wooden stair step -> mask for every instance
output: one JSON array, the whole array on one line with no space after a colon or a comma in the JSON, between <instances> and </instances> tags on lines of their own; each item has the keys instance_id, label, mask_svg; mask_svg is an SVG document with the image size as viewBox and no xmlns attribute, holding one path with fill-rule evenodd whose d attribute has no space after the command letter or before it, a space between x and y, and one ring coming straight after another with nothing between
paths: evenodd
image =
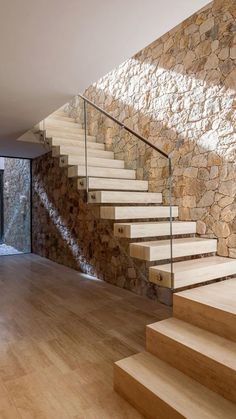
<instances>
[{"instance_id":1,"label":"wooden stair step","mask_svg":"<svg viewBox=\"0 0 236 419\"><path fill-rule=\"evenodd\" d=\"M76 139L75 140L79 138L83 139L85 138L83 129L78 129L77 132L71 132L68 130L63 129L59 128L58 129L53 128L47 129L46 130L46 138L57 137L72 139ZM90 136L87 136L88 141ZM95 138L97 137L92 137Z\"/></svg>"},{"instance_id":2,"label":"wooden stair step","mask_svg":"<svg viewBox=\"0 0 236 419\"><path fill-rule=\"evenodd\" d=\"M174 318L170 318L147 326L146 331L146 349L151 353L180 371L231 401L236 402L236 343L178 319Z\"/></svg>"},{"instance_id":3,"label":"wooden stair step","mask_svg":"<svg viewBox=\"0 0 236 419\"><path fill-rule=\"evenodd\" d=\"M146 181L137 180L117 179L107 178L89 177L89 190L97 190L101 189L108 190L112 189L113 190L120 190L147 191L148 187L148 182ZM82 190L86 189L86 178L80 178L78 181L78 190ZM100 199L100 194L92 195L91 194L92 200L89 202L98 203L96 199ZM103 198L106 196L103 194Z\"/></svg>"},{"instance_id":4,"label":"wooden stair step","mask_svg":"<svg viewBox=\"0 0 236 419\"><path fill-rule=\"evenodd\" d=\"M162 203L162 195L159 193L139 192L107 191L102 190L104 191L99 191L89 192L89 202L92 203L122 203L137 204L146 202L155 203ZM131 191L131 181L129 186L126 187ZM135 181L138 182L146 182L144 181Z\"/></svg>"},{"instance_id":5,"label":"wooden stair step","mask_svg":"<svg viewBox=\"0 0 236 419\"><path fill-rule=\"evenodd\" d=\"M52 148L52 152L54 157L58 157L62 155L68 155L72 154L75 156L80 157L84 157L85 155L85 148L82 146L53 146ZM97 143L91 144L89 142L87 153L88 153L88 157L93 157L105 159L113 159L114 157L114 153L109 151L107 151L101 148L97 149L97 145L105 147L103 146L105 145ZM95 147L92 146L94 145Z\"/></svg>"},{"instance_id":6,"label":"wooden stair step","mask_svg":"<svg viewBox=\"0 0 236 419\"><path fill-rule=\"evenodd\" d=\"M177 239L173 239L173 257L176 258L180 257L198 255L207 253L216 252L217 248L217 239L193 238L179 238ZM149 241L147 242L130 243L130 256L136 258L148 261L158 261L168 259L170 258L170 240Z\"/></svg>"},{"instance_id":7,"label":"wooden stair step","mask_svg":"<svg viewBox=\"0 0 236 419\"><path fill-rule=\"evenodd\" d=\"M122 160L111 159L107 159L92 157L88 156L88 162L87 160L88 166L102 167L109 168L124 168L124 161ZM62 167L80 165L84 166L85 164L85 155L83 155L79 157L77 156L70 155L66 156L61 156L60 159L60 166Z\"/></svg>"},{"instance_id":8,"label":"wooden stair step","mask_svg":"<svg viewBox=\"0 0 236 419\"><path fill-rule=\"evenodd\" d=\"M75 131L76 132L83 129L81 124L79 124L73 120L66 120L66 121L58 119L54 119L49 117L50 118L45 119L45 128L51 129L57 129L59 130L68 129L69 131L74 129Z\"/></svg>"},{"instance_id":9,"label":"wooden stair step","mask_svg":"<svg viewBox=\"0 0 236 419\"><path fill-rule=\"evenodd\" d=\"M173 312L175 317L207 330L211 332L236 342L236 278L228 280L180 292L173 295Z\"/></svg>"},{"instance_id":10,"label":"wooden stair step","mask_svg":"<svg viewBox=\"0 0 236 419\"><path fill-rule=\"evenodd\" d=\"M62 115L60 115L54 113L54 114L49 115L49 117L47 117L47 120L58 121L70 122L68 123L73 122L74 124L75 120L75 119L71 117L67 116L64 115L66 115L65 113L62 117Z\"/></svg>"},{"instance_id":11,"label":"wooden stair step","mask_svg":"<svg viewBox=\"0 0 236 419\"><path fill-rule=\"evenodd\" d=\"M168 218L170 214L170 208L167 206L159 206L139 206L138 207L132 206L108 206L110 207L105 206L100 208L100 217L103 219L119 220L126 219L139 219L146 218L144 219L155 218ZM178 217L178 207L172 207L172 213L173 217Z\"/></svg>"},{"instance_id":12,"label":"wooden stair step","mask_svg":"<svg viewBox=\"0 0 236 419\"><path fill-rule=\"evenodd\" d=\"M114 234L116 237L127 238L152 237L162 236L166 236L170 235L170 221L165 222L163 221L161 222L141 222L137 223L133 222L129 223L114 223ZM172 225L172 229L173 235L177 235L192 234L196 233L196 222L173 221Z\"/></svg>"},{"instance_id":13,"label":"wooden stair step","mask_svg":"<svg viewBox=\"0 0 236 419\"><path fill-rule=\"evenodd\" d=\"M61 146L79 148L77 149L85 148L84 139L83 137L78 137L78 139L70 139L59 137L54 137L50 138L47 138L46 141L47 144L52 147L55 146ZM104 144L98 143L96 143L94 138L92 136L88 141L87 145L88 149L90 148L98 150L104 150L105 147Z\"/></svg>"},{"instance_id":14,"label":"wooden stair step","mask_svg":"<svg viewBox=\"0 0 236 419\"><path fill-rule=\"evenodd\" d=\"M153 419L178 419L182 418L195 419L235 419L236 415L236 406L231 402L225 399L166 363L147 352L144 352L116 362L114 369L114 386L115 390L142 413L146 418Z\"/></svg>"},{"instance_id":15,"label":"wooden stair step","mask_svg":"<svg viewBox=\"0 0 236 419\"><path fill-rule=\"evenodd\" d=\"M125 169L109 168L93 167L88 167L88 176L97 177L124 179L135 179L136 175L136 171L135 170ZM85 166L73 166L68 168L68 177L82 177L86 175L86 173Z\"/></svg>"},{"instance_id":16,"label":"wooden stair step","mask_svg":"<svg viewBox=\"0 0 236 419\"><path fill-rule=\"evenodd\" d=\"M220 278L222 278L236 274L236 260L224 257L216 256L210 256L212 257L207 257L173 263L174 290L175 289L181 288ZM151 267L149 269L149 281L162 286L171 288L171 265L168 264Z\"/></svg>"}]
</instances>

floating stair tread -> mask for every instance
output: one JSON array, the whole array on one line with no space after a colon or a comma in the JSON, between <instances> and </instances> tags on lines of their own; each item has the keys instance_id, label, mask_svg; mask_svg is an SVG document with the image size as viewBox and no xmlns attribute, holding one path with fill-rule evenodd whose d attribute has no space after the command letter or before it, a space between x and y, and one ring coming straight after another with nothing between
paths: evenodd
<instances>
[{"instance_id":1,"label":"floating stair tread","mask_svg":"<svg viewBox=\"0 0 236 419\"><path fill-rule=\"evenodd\" d=\"M195 351L200 353L231 369L234 374L236 374L236 343L215 334L207 331L183 321L175 318L168 318L170 319L163 320L147 326L147 328L164 335Z\"/></svg>"},{"instance_id":2,"label":"floating stair tread","mask_svg":"<svg viewBox=\"0 0 236 419\"><path fill-rule=\"evenodd\" d=\"M92 190L106 189L107 190L113 189L114 190L143 191L148 191L148 181L132 180L123 179L103 178L89 177L89 189ZM82 178L78 180L78 189L86 189L86 178ZM104 193L101 197L99 193L93 196L96 198L92 199L90 194L90 202L99 202L97 199L104 199ZM106 201L101 201L104 203Z\"/></svg>"},{"instance_id":3,"label":"floating stair tread","mask_svg":"<svg viewBox=\"0 0 236 419\"><path fill-rule=\"evenodd\" d=\"M69 122L73 122L74 124L75 120L75 119L68 116L61 115L55 114L51 114L47 119L47 120L54 121Z\"/></svg>"},{"instance_id":4,"label":"floating stair tread","mask_svg":"<svg viewBox=\"0 0 236 419\"><path fill-rule=\"evenodd\" d=\"M53 146L60 147L64 147L68 149L74 149L73 154L80 153L85 153L85 149L84 138L79 138L75 140L74 139L70 139L58 137L47 138L47 142L50 146L55 147ZM88 141L87 145L88 151L89 152L91 148L93 152L94 151L98 151L100 150L105 151L105 147L104 144L95 142L96 141Z\"/></svg>"},{"instance_id":5,"label":"floating stair tread","mask_svg":"<svg viewBox=\"0 0 236 419\"><path fill-rule=\"evenodd\" d=\"M162 222L143 222L133 223L135 222L129 223L114 223L114 232L115 236L120 237L132 238L145 237L162 236L166 236L170 235L170 222L160 221ZM172 226L173 235L182 234L192 234L196 233L196 222L173 221Z\"/></svg>"},{"instance_id":6,"label":"floating stair tread","mask_svg":"<svg viewBox=\"0 0 236 419\"><path fill-rule=\"evenodd\" d=\"M110 159L94 157L88 156L87 162L89 167L90 166L100 167L111 168L124 168L124 161L122 160ZM62 166L64 160L64 166L65 164L70 165L80 165L84 166L85 164L85 156L79 156L81 157L68 155L69 156L61 157L60 159Z\"/></svg>"},{"instance_id":7,"label":"floating stair tread","mask_svg":"<svg viewBox=\"0 0 236 419\"><path fill-rule=\"evenodd\" d=\"M76 139L79 137L83 137L84 139L84 130L82 129L77 129L75 133L72 128L71 132L69 129L55 128L46 128L46 137L49 137L56 136L71 139ZM96 138L93 136L88 135L87 138L88 140L92 138L90 137Z\"/></svg>"},{"instance_id":8,"label":"floating stair tread","mask_svg":"<svg viewBox=\"0 0 236 419\"><path fill-rule=\"evenodd\" d=\"M46 119L44 122L46 129L58 129L58 130L62 129L66 129L71 130L75 129L76 131L79 130L83 129L82 125L72 120L64 121L59 119L55 119L49 118L50 119Z\"/></svg>"},{"instance_id":9,"label":"floating stair tread","mask_svg":"<svg viewBox=\"0 0 236 419\"><path fill-rule=\"evenodd\" d=\"M116 390L136 407L141 410L143 414L152 419L157 418L165 419L176 418L201 419L235 419L236 413L236 406L222 397L203 386L176 369L147 352L144 352L116 362L115 367L115 379L114 384Z\"/></svg>"},{"instance_id":10,"label":"floating stair tread","mask_svg":"<svg viewBox=\"0 0 236 419\"><path fill-rule=\"evenodd\" d=\"M224 278L224 277L236 274L236 260L224 257L216 256L208 257L177 262L173 264L174 288L176 289L208 281L219 278ZM149 268L149 280L154 283L164 286L170 287L171 271L171 264L166 264Z\"/></svg>"},{"instance_id":11,"label":"floating stair tread","mask_svg":"<svg viewBox=\"0 0 236 419\"><path fill-rule=\"evenodd\" d=\"M100 215L102 219L111 219L115 220L130 219L139 219L146 218L144 219L153 218L168 218L170 214L170 210L168 206L140 206L136 207L130 206L112 206L108 207L100 207ZM172 213L173 217L178 217L178 206L172 208Z\"/></svg>"},{"instance_id":12,"label":"floating stair tread","mask_svg":"<svg viewBox=\"0 0 236 419\"><path fill-rule=\"evenodd\" d=\"M83 134L77 134L73 136L65 135L61 131L59 132L48 132L47 130L46 137L49 139L53 138L55 140L62 141L60 142L64 141L66 146L69 145L76 145L76 141L80 146L80 142L81 143L85 144L85 138ZM91 135L87 136L88 143L92 142L98 144L100 144L104 146L104 144L98 143L96 143L96 137L94 136L89 136Z\"/></svg>"},{"instance_id":13,"label":"floating stair tread","mask_svg":"<svg viewBox=\"0 0 236 419\"><path fill-rule=\"evenodd\" d=\"M128 183L127 186L128 190L129 188L129 192L125 191L95 191L89 193L89 202L98 203L127 203L132 204L137 203L135 204L142 203L161 203L162 199L162 195L160 193L138 192L130 192L131 188L131 180L129 185ZM146 182L144 181L140 181L136 180L135 182ZM148 182L145 184L148 185Z\"/></svg>"},{"instance_id":14,"label":"floating stair tread","mask_svg":"<svg viewBox=\"0 0 236 419\"><path fill-rule=\"evenodd\" d=\"M181 238L173 239L173 258L180 257L216 252L217 248L217 240L215 239L193 238ZM168 240L151 241L134 243L130 244L130 255L137 258L150 261L167 259L170 258L170 239L166 239Z\"/></svg>"},{"instance_id":15,"label":"floating stair tread","mask_svg":"<svg viewBox=\"0 0 236 419\"><path fill-rule=\"evenodd\" d=\"M115 168L111 168L93 167L89 166L91 167L88 167L88 176L92 176L108 178L129 179L135 179L136 175L136 174L135 170ZM68 168L68 176L71 177L78 177L85 176L86 173L85 166L73 166Z\"/></svg>"},{"instance_id":16,"label":"floating stair tread","mask_svg":"<svg viewBox=\"0 0 236 419\"><path fill-rule=\"evenodd\" d=\"M105 147L99 147L99 149L98 150L96 146L101 144L96 143L92 145L89 146L87 151L88 155L88 157L93 157L106 159L106 158L110 159L114 159L114 153L103 149ZM58 149L59 155L68 155L73 154L73 156L78 157L84 157L85 153L85 149L82 145L80 146L73 146L69 147L65 146L57 146L55 147L60 147L60 149ZM95 147L92 146L94 145Z\"/></svg>"},{"instance_id":17,"label":"floating stair tread","mask_svg":"<svg viewBox=\"0 0 236 419\"><path fill-rule=\"evenodd\" d=\"M181 298L187 299L210 307L236 315L236 278L233 278L226 281L216 283L193 289L188 290L175 294L176 297Z\"/></svg>"}]
</instances>

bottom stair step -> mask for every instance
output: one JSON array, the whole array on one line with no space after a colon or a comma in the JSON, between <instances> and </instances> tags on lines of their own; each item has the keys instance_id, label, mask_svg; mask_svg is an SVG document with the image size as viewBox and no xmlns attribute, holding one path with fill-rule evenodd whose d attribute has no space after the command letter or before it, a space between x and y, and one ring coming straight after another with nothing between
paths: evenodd
<instances>
[{"instance_id":1,"label":"bottom stair step","mask_svg":"<svg viewBox=\"0 0 236 419\"><path fill-rule=\"evenodd\" d=\"M201 258L174 263L173 267L174 279L174 289L183 288L191 285L198 284L212 280L222 278L229 276L236 275L236 260L218 256ZM166 287L171 287L171 268L170 264L165 264L152 267L149 268L149 278L150 282Z\"/></svg>"},{"instance_id":2,"label":"bottom stair step","mask_svg":"<svg viewBox=\"0 0 236 419\"><path fill-rule=\"evenodd\" d=\"M146 345L148 351L162 360L168 363L173 367L177 369L201 383L213 391L218 393L223 397L235 403L236 403L236 343L200 328L175 318L169 318L169 319L157 322L146 327Z\"/></svg>"},{"instance_id":3,"label":"bottom stair step","mask_svg":"<svg viewBox=\"0 0 236 419\"><path fill-rule=\"evenodd\" d=\"M195 419L235 419L236 415L236 406L222 397L203 386L176 369L147 352L144 352L116 362L114 370L114 387L116 391L134 406L149 419L178 419L182 418Z\"/></svg>"}]
</instances>

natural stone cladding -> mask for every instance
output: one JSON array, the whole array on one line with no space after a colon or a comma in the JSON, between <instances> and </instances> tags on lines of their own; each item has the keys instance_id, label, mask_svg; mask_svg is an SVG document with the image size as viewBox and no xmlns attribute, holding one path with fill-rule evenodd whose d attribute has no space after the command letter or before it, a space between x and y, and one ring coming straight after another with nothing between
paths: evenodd
<instances>
[{"instance_id":1,"label":"natural stone cladding","mask_svg":"<svg viewBox=\"0 0 236 419\"><path fill-rule=\"evenodd\" d=\"M171 155L173 166L173 203L179 206L180 220L197 220L197 231L202 237L218 237L218 255L236 257L236 103L236 1L225 0L212 3L157 40L91 86L84 93L88 98ZM128 252L128 241L115 238L113 234L113 222L99 219L99 206L86 204L84 192L77 190L75 180L68 179L66 169L59 168L59 162L48 154L33 161L33 252L138 293L161 299L166 291L158 288L148 282L147 265L143 262L130 258ZM98 141L105 142L108 150L114 150L116 158L125 159L127 168L137 169L138 178L149 180L149 190L163 192L164 203L168 202L167 184L168 168L165 160L129 135L88 106L89 134L97 135ZM81 102L75 98L64 110L82 122Z\"/></svg>"},{"instance_id":2,"label":"natural stone cladding","mask_svg":"<svg viewBox=\"0 0 236 419\"><path fill-rule=\"evenodd\" d=\"M31 226L31 204L30 206L31 193L30 160L24 159L8 158L4 158L4 235L3 240L4 244L11 246L20 252L31 252L31 234L30 230Z\"/></svg>"},{"instance_id":3,"label":"natural stone cladding","mask_svg":"<svg viewBox=\"0 0 236 419\"><path fill-rule=\"evenodd\" d=\"M197 231L202 237L218 237L218 255L236 257L236 96L236 0L217 0L192 16L115 69L87 89L85 95L98 105L154 143L172 156L173 168L173 189L174 203L180 206L180 220L197 220ZM166 162L151 150L140 144L108 120L89 107L89 125L91 134L97 134L100 141L106 141L107 148L115 151L117 158L125 158L127 168L136 168L139 178L149 179L150 190L163 192L164 198L167 202L167 169ZM67 109L70 114L79 115L79 104L76 97Z\"/></svg>"},{"instance_id":4,"label":"natural stone cladding","mask_svg":"<svg viewBox=\"0 0 236 419\"><path fill-rule=\"evenodd\" d=\"M86 204L85 191L77 191L77 181L67 177L67 169L62 169L59 165L59 159L52 158L50 153L34 160L32 167L32 209L33 219L32 242L33 252L47 258L85 273L140 294L146 295L151 298L157 298L168 303L168 291L160 288L148 282L147 263L129 258L128 241L117 239L113 234L113 222L100 219L99 205Z\"/></svg>"}]
</instances>

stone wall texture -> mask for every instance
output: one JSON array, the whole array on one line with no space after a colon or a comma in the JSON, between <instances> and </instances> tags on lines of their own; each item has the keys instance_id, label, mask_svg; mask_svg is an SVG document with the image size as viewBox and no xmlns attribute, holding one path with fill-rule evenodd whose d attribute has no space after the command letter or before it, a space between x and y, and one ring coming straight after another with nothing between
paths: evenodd
<instances>
[{"instance_id":1,"label":"stone wall texture","mask_svg":"<svg viewBox=\"0 0 236 419\"><path fill-rule=\"evenodd\" d=\"M85 191L77 191L77 180L67 178L67 169L62 169L59 165L59 159L51 157L51 153L47 154L34 160L32 167L32 212L33 216L32 243L33 252L54 261L124 288L131 290L136 293L168 302L169 295L165 289L161 289L148 282L147 269L148 265L144 262L129 258L129 241L125 239L121 240L113 236L113 222L108 220L101 220L99 206L86 203Z\"/></svg>"},{"instance_id":2,"label":"stone wall texture","mask_svg":"<svg viewBox=\"0 0 236 419\"><path fill-rule=\"evenodd\" d=\"M4 235L3 239L4 243L22 252L31 252L31 235L30 231L31 227L31 207L30 203L31 195L30 164L30 160L10 158L4 158Z\"/></svg>"},{"instance_id":3,"label":"stone wall texture","mask_svg":"<svg viewBox=\"0 0 236 419\"><path fill-rule=\"evenodd\" d=\"M180 219L185 220L197 220L197 232L203 236L218 238L218 254L225 256L236 257L236 87L236 0L216 0L128 60L87 89L85 95L91 100L165 151L171 154L173 166L173 200L180 208ZM88 108L90 132L99 136L101 142L105 139L108 149L114 149L117 158L125 158L127 168L136 168L139 178L149 179L150 190L163 192L164 198L168 203L168 169L165 160L133 138L89 106ZM75 98L67 110L72 114L81 116L79 100Z\"/></svg>"},{"instance_id":4,"label":"stone wall texture","mask_svg":"<svg viewBox=\"0 0 236 419\"><path fill-rule=\"evenodd\" d=\"M85 95L97 104L172 156L173 170L173 201L180 207L180 220L196 220L198 232L202 236L218 238L218 254L236 258L236 162L236 8L236 2L231 0L213 2L128 60L87 89ZM136 292L159 298L162 291L149 283L145 264L128 257L128 242L116 239L113 235L112 221L100 220L98 206L88 206L85 202L84 192L77 192L76 182L67 178L65 169L60 168L57 160L49 154L33 161L33 251L53 260ZM138 178L149 180L150 190L163 192L164 202L168 202L168 168L166 160L97 112L88 107L89 132L98 136L98 140L106 143L108 149L114 150L117 158L125 159L126 167L137 169ZM65 111L82 122L81 101L75 97Z\"/></svg>"}]
</instances>

